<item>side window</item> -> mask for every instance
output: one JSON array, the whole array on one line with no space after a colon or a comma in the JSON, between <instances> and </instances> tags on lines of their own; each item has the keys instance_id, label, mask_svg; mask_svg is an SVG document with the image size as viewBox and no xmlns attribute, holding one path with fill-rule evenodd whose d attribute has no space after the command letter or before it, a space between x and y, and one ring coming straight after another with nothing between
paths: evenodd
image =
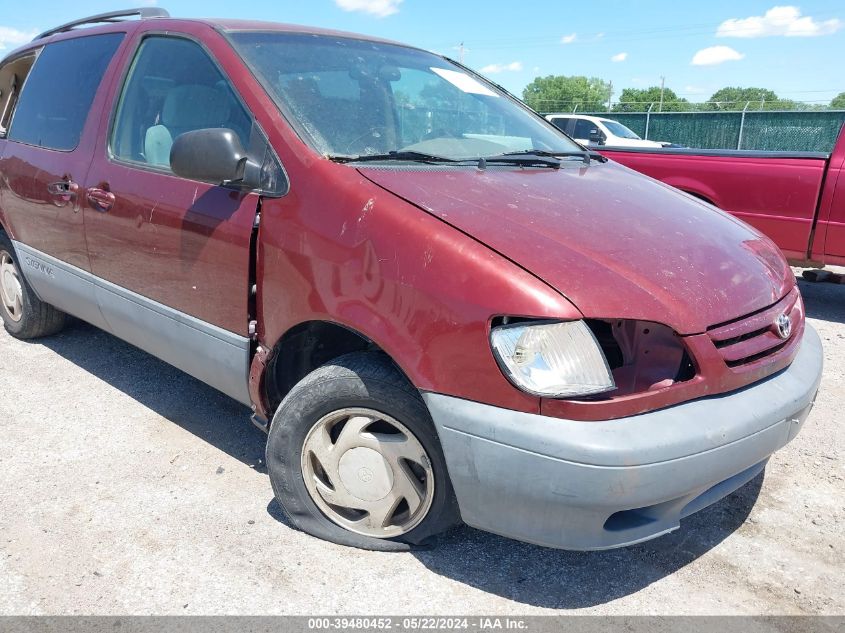
<instances>
[{"instance_id":1,"label":"side window","mask_svg":"<svg viewBox=\"0 0 845 633\"><path fill-rule=\"evenodd\" d=\"M32 52L7 63L0 68L0 138L6 137L11 119L16 107L22 87L36 59L36 53Z\"/></svg>"},{"instance_id":2,"label":"side window","mask_svg":"<svg viewBox=\"0 0 845 633\"><path fill-rule=\"evenodd\" d=\"M94 98L107 67L123 38L122 32L65 40L46 46L37 57L20 95L8 135L10 140L51 149L69 151L77 147ZM22 83L20 76L16 83Z\"/></svg>"},{"instance_id":3,"label":"side window","mask_svg":"<svg viewBox=\"0 0 845 633\"><path fill-rule=\"evenodd\" d=\"M558 117L554 117L551 122L559 129L566 132L568 126L571 120L570 118Z\"/></svg>"},{"instance_id":4,"label":"side window","mask_svg":"<svg viewBox=\"0 0 845 633\"><path fill-rule=\"evenodd\" d=\"M576 119L573 137L577 139L590 139L590 131L598 129L594 122L584 119Z\"/></svg>"},{"instance_id":5,"label":"side window","mask_svg":"<svg viewBox=\"0 0 845 633\"><path fill-rule=\"evenodd\" d=\"M118 159L169 169L170 150L175 139L186 132L209 128L230 128L239 136L243 146L247 148L252 126L252 118L236 97L231 85L201 46L187 39L161 36L144 39L132 65L121 96L111 136L111 153Z\"/></svg>"}]
</instances>

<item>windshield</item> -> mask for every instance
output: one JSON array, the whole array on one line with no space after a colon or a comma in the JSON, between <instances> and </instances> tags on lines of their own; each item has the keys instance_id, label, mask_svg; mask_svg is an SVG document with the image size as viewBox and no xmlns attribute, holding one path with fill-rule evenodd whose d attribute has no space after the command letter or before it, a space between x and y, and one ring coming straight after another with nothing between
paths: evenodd
<instances>
[{"instance_id":1,"label":"windshield","mask_svg":"<svg viewBox=\"0 0 845 633\"><path fill-rule=\"evenodd\" d=\"M270 32L236 32L229 35L235 47L251 67L278 105L319 152L332 156L370 156L398 152L415 152L453 159L479 158L529 150L566 153L584 151L564 135L493 86L434 54L401 46L334 36Z\"/></svg>"},{"instance_id":2,"label":"windshield","mask_svg":"<svg viewBox=\"0 0 845 633\"><path fill-rule=\"evenodd\" d=\"M627 139L635 139L640 140L640 137L634 132L619 122L608 120L601 120L605 126L614 136Z\"/></svg>"}]
</instances>

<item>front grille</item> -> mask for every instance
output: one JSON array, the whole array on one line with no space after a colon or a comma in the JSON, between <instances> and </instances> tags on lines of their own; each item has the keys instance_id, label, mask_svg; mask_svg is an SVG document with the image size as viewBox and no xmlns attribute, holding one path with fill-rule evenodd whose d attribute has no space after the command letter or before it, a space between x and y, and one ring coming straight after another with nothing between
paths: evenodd
<instances>
[{"instance_id":1,"label":"front grille","mask_svg":"<svg viewBox=\"0 0 845 633\"><path fill-rule=\"evenodd\" d=\"M734 368L749 364L775 354L789 342L799 328L801 313L798 289L794 288L790 293L772 306L732 321L708 328L708 335L728 367ZM788 315L791 327L791 334L785 340L779 333L776 321L782 315Z\"/></svg>"}]
</instances>

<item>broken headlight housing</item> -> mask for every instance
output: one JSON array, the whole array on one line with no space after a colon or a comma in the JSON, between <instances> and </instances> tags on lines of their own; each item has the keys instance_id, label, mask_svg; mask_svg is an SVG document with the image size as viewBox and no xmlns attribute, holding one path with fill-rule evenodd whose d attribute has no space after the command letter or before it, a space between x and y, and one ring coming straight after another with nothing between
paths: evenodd
<instances>
[{"instance_id":1,"label":"broken headlight housing","mask_svg":"<svg viewBox=\"0 0 845 633\"><path fill-rule=\"evenodd\" d=\"M497 361L505 374L513 384L522 390L541 397L558 398L593 395L613 390L616 385L606 358L594 334L584 321L552 322L524 322L495 326L491 332L491 345Z\"/></svg>"}]
</instances>

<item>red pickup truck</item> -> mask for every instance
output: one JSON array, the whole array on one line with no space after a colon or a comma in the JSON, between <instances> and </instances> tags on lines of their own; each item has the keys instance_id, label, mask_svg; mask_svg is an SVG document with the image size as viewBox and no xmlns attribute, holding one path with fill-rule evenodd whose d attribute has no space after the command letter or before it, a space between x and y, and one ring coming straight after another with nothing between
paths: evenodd
<instances>
[{"instance_id":1,"label":"red pickup truck","mask_svg":"<svg viewBox=\"0 0 845 633\"><path fill-rule=\"evenodd\" d=\"M725 496L762 472L771 454L795 437L810 412L820 382L823 356L819 337L808 323L791 268L772 241L729 215L585 149L496 86L448 58L383 40L310 28L253 22L172 19L159 7L90 17L52 30L0 61L0 309L6 332L23 339L55 334L71 314L140 347L251 407L255 423L268 432L267 466L274 493L292 525L324 539L371 549L406 549L460 522L544 546L596 550L640 542L679 528L681 519Z\"/></svg>"},{"instance_id":2,"label":"red pickup truck","mask_svg":"<svg viewBox=\"0 0 845 633\"><path fill-rule=\"evenodd\" d=\"M727 150L600 148L602 154L626 166L678 188L729 212L755 227L773 240L793 263L807 265L845 265L845 126L831 154L802 152L795 153Z\"/></svg>"}]
</instances>

